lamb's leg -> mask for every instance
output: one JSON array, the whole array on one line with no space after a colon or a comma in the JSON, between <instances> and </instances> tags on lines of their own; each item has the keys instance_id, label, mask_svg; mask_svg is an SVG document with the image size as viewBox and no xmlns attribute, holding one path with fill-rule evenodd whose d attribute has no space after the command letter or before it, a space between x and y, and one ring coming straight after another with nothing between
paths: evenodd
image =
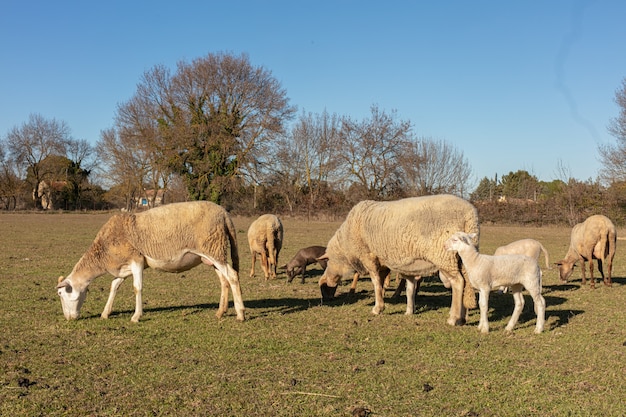
<instances>
[{"instance_id":1,"label":"lamb's leg","mask_svg":"<svg viewBox=\"0 0 626 417\"><path fill-rule=\"evenodd\" d=\"M302 268L302 274L301 283L303 284L305 283L306 267L306 263Z\"/></svg>"},{"instance_id":2,"label":"lamb's leg","mask_svg":"<svg viewBox=\"0 0 626 417\"><path fill-rule=\"evenodd\" d=\"M544 297L540 293L539 291L533 294L532 294L535 310L537 317L536 327L535 328L534 333L538 334L542 332L544 328L545 324L545 311L546 305Z\"/></svg>"},{"instance_id":3,"label":"lamb's leg","mask_svg":"<svg viewBox=\"0 0 626 417\"><path fill-rule=\"evenodd\" d=\"M489 288L480 288L479 291L479 297L480 319L478 329L481 333L489 333L488 312Z\"/></svg>"},{"instance_id":4,"label":"lamb's leg","mask_svg":"<svg viewBox=\"0 0 626 417\"><path fill-rule=\"evenodd\" d=\"M131 322L138 322L143 313L142 304L142 285L143 267L143 263L133 263L131 266L133 277L133 284L135 295L136 302L135 311L134 315L131 318Z\"/></svg>"},{"instance_id":5,"label":"lamb's leg","mask_svg":"<svg viewBox=\"0 0 626 417\"><path fill-rule=\"evenodd\" d=\"M103 319L107 319L111 313L114 299L117 291L120 285L124 282L124 278L120 278L118 277L113 280L111 284L110 293L107 301L101 316Z\"/></svg>"},{"instance_id":6,"label":"lamb's leg","mask_svg":"<svg viewBox=\"0 0 626 417\"><path fill-rule=\"evenodd\" d=\"M525 302L522 291L523 286L517 284L510 287L511 289L515 304L515 306L511 317L505 329L507 331L512 331L519 319L520 314L523 310Z\"/></svg>"}]
</instances>

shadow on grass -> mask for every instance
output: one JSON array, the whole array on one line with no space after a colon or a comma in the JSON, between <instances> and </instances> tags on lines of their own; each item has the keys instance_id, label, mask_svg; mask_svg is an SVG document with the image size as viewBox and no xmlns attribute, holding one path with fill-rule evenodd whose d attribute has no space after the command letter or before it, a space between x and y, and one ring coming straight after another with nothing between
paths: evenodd
<instances>
[{"instance_id":1,"label":"shadow on grass","mask_svg":"<svg viewBox=\"0 0 626 417\"><path fill-rule=\"evenodd\" d=\"M287 297L283 298L244 300L247 316L246 320L278 313L281 314L288 314L306 310L312 307L320 305L322 299L318 298L299 298ZM216 312L218 308L218 303L197 303L199 304L153 307L144 307L143 312L142 321L151 313L175 312L189 310L187 315L199 314L208 311ZM121 316L131 316L135 310L112 311L110 318ZM230 300L227 315L234 315L235 312L232 300ZM90 316L84 316L87 318L99 318L100 314L95 314ZM255 310L252 316L249 315L251 309Z\"/></svg>"},{"instance_id":2,"label":"shadow on grass","mask_svg":"<svg viewBox=\"0 0 626 417\"><path fill-rule=\"evenodd\" d=\"M549 295L549 290L543 294L546 304L546 324L550 317L557 317L556 323L550 324L550 330L566 325L572 318L584 313L584 310L556 309L554 307L565 303L567 298ZM513 312L514 306L514 300L511 294L500 294L496 292L491 292L489 299L489 322L493 321L508 320ZM536 315L534 309L534 303L530 295L524 294L525 305L516 327L525 327L526 323L533 326L536 319ZM566 291L577 287L572 285L567 284L559 287L572 287L574 288L559 289L559 291Z\"/></svg>"}]
</instances>

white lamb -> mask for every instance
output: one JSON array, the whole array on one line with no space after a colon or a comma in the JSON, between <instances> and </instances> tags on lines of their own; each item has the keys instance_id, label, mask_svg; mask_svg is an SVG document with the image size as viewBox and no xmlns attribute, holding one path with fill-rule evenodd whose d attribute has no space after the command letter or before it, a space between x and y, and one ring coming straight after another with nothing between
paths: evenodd
<instances>
[{"instance_id":1,"label":"white lamb","mask_svg":"<svg viewBox=\"0 0 626 417\"><path fill-rule=\"evenodd\" d=\"M541 283L542 273L537 260L524 255L514 254L492 256L479 253L473 242L476 236L462 232L455 232L444 244L445 249L449 251L457 251L468 273L470 284L479 291L480 319L478 329L483 333L489 333L488 312L488 304L489 294L492 289L504 286L511 287L515 303L513 314L506 327L506 331L512 331L518 320L524 306L524 299L522 293L522 287L526 288L533 299L537 320L534 332L538 334L543 331L545 320L545 300L541 294L542 285Z\"/></svg>"}]
</instances>

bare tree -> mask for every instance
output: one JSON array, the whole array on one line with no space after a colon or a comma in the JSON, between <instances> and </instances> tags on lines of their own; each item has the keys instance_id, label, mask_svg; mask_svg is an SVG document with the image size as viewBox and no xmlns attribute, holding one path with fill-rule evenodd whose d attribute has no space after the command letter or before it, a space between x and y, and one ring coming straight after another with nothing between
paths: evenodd
<instances>
[{"instance_id":1,"label":"bare tree","mask_svg":"<svg viewBox=\"0 0 626 417\"><path fill-rule=\"evenodd\" d=\"M4 141L0 140L0 203L5 210L14 209L16 208L23 189L23 181L19 178L14 161L7 157L6 146Z\"/></svg>"},{"instance_id":2,"label":"bare tree","mask_svg":"<svg viewBox=\"0 0 626 417\"><path fill-rule=\"evenodd\" d=\"M626 77L622 82L621 88L616 91L614 100L619 107L619 115L610 121L608 128L609 133L617 139L617 142L613 144L602 144L598 145L599 156L603 166L600 170L600 177L604 180L610 183L620 181L626 181Z\"/></svg>"},{"instance_id":3,"label":"bare tree","mask_svg":"<svg viewBox=\"0 0 626 417\"><path fill-rule=\"evenodd\" d=\"M320 114L302 113L287 135L281 138L272 149L268 149L266 166L282 178L283 188L284 193L289 193L286 197L289 202L296 201L300 198L306 198L307 210L310 215L315 208L320 195L326 189L322 185L335 178L339 164L338 157L340 125L340 118L335 114L330 114L325 111Z\"/></svg>"},{"instance_id":4,"label":"bare tree","mask_svg":"<svg viewBox=\"0 0 626 417\"><path fill-rule=\"evenodd\" d=\"M101 163L107 167L104 176L111 187L114 185L120 188L125 200L126 210L132 210L136 206L136 202L145 195L144 185L151 172L149 161L140 145L133 136L120 134L117 130L112 128L106 130L101 133L101 138L97 145L97 153L99 154Z\"/></svg>"},{"instance_id":5,"label":"bare tree","mask_svg":"<svg viewBox=\"0 0 626 417\"><path fill-rule=\"evenodd\" d=\"M380 110L377 105L372 105L370 118L357 122L347 118L343 118L341 133L341 146L338 150L343 162L345 171L353 182L354 187L365 191L365 195L355 196L359 199L364 198L383 199L392 196L399 180L398 159L405 143L411 139L412 127L410 121L398 121L395 110L389 114Z\"/></svg>"},{"instance_id":6,"label":"bare tree","mask_svg":"<svg viewBox=\"0 0 626 417\"><path fill-rule=\"evenodd\" d=\"M436 140L428 138L421 138L413 140L409 140L403 143L402 150L399 155L398 162L402 172L403 183L410 195L426 195L442 193L447 193L464 196L469 192L468 188L472 173L471 168L466 158L457 148L443 140Z\"/></svg>"},{"instance_id":7,"label":"bare tree","mask_svg":"<svg viewBox=\"0 0 626 417\"><path fill-rule=\"evenodd\" d=\"M46 164L41 164L45 159L52 155L62 156L66 155L66 147L70 137L70 129L66 123L55 119L46 119L38 114L31 114L28 121L17 127L12 128L7 135L6 140L10 155L16 163L23 176L27 178L32 191L33 200L36 208L42 208L42 199L43 195L40 190L40 184L53 174L46 169Z\"/></svg>"}]
</instances>

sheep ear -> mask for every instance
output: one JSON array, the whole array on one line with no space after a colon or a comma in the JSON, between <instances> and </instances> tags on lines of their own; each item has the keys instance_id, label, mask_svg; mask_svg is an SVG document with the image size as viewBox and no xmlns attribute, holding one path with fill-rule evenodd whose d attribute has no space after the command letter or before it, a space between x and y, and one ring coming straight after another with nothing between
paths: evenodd
<instances>
[{"instance_id":1,"label":"sheep ear","mask_svg":"<svg viewBox=\"0 0 626 417\"><path fill-rule=\"evenodd\" d=\"M59 284L66 278L63 276L59 276L57 282Z\"/></svg>"},{"instance_id":2,"label":"sheep ear","mask_svg":"<svg viewBox=\"0 0 626 417\"><path fill-rule=\"evenodd\" d=\"M328 260L329 258L328 254L326 253L323 254L323 255L315 259L319 261L320 260Z\"/></svg>"},{"instance_id":3,"label":"sheep ear","mask_svg":"<svg viewBox=\"0 0 626 417\"><path fill-rule=\"evenodd\" d=\"M469 236L471 240L476 240L478 238L478 234L476 233L470 233Z\"/></svg>"},{"instance_id":4,"label":"sheep ear","mask_svg":"<svg viewBox=\"0 0 626 417\"><path fill-rule=\"evenodd\" d=\"M66 280L63 281L57 285L57 289L61 289L65 291L68 295L68 299L72 301L77 301L80 296L80 292L76 290L72 287L71 283Z\"/></svg>"}]
</instances>

